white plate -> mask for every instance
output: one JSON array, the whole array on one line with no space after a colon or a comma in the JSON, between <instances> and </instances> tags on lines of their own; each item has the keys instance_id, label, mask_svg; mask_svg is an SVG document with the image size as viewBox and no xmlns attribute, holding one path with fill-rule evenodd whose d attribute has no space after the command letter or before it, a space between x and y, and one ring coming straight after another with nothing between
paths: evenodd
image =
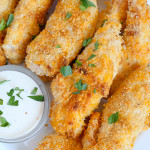
<instances>
[{"instance_id":1,"label":"white plate","mask_svg":"<svg viewBox=\"0 0 150 150\"><path fill-rule=\"evenodd\" d=\"M46 127L44 126L40 132L34 137L31 139L23 143L16 144L12 144L0 143L0 150L33 150L35 149L37 145L40 141L44 137L49 133L53 131L53 130L49 122L49 118L47 121L48 126ZM144 132L136 139L133 150L150 150L150 129ZM100 9L105 8L104 0L98 0L98 4L100 8ZM55 0L55 1L52 7L49 11L49 16L54 10L55 6L57 2L57 0ZM50 83L47 83L46 85L50 92L51 99L52 101L52 96L49 86L50 88ZM150 0L148 0L148 4L150 4Z\"/></svg>"}]
</instances>

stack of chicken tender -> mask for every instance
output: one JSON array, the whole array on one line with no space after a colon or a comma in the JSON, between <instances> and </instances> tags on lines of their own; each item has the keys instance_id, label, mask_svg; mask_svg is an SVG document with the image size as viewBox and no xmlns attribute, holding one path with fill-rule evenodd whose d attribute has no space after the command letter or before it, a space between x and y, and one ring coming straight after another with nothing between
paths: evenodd
<instances>
[{"instance_id":1,"label":"stack of chicken tender","mask_svg":"<svg viewBox=\"0 0 150 150\"><path fill-rule=\"evenodd\" d=\"M25 66L43 79L51 78L51 89L53 97L50 110L50 123L55 131L43 139L35 150L133 150L134 142L138 135L149 127L150 101L150 14L150 8L147 4L147 0L110 0L107 4L107 8L99 13L98 11L97 0L58 0L54 13L49 18L46 22L45 16L52 3L52 0L12 0L10 1L4 0L0 5L8 9L4 10L0 9L0 19L7 20L10 13L14 13L14 19L8 28L0 32L0 65L5 65L6 59L13 64L19 64L25 59ZM94 111L100 104L101 98L108 98L108 101L101 113ZM69 68L69 74L64 75L63 71L64 67ZM46 23L46 25L42 30L41 27Z\"/></svg>"}]
</instances>

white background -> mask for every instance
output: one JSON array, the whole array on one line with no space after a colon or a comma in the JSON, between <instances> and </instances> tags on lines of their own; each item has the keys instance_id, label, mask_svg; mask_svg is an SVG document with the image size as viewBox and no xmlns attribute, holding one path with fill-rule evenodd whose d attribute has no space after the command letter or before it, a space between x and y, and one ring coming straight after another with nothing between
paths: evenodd
<instances>
[{"instance_id":1,"label":"white background","mask_svg":"<svg viewBox=\"0 0 150 150\"><path fill-rule=\"evenodd\" d=\"M34 150L38 142L49 133L53 131L51 125L49 123L49 118L47 121L48 126L46 128L45 125L42 129L36 136L29 140L23 143L16 144L12 144L0 143L0 150ZM144 132L136 139L133 150L150 150L150 129ZM99 3L100 8L105 8L105 5L103 4L104 0L98 0L98 5ZM50 15L54 10L55 6L57 2L57 0L55 0L55 1L52 7L49 12ZM51 85L47 83L46 85L50 92L51 99L52 101L52 97L50 89L49 87ZM148 0L148 4L150 4L150 0Z\"/></svg>"}]
</instances>

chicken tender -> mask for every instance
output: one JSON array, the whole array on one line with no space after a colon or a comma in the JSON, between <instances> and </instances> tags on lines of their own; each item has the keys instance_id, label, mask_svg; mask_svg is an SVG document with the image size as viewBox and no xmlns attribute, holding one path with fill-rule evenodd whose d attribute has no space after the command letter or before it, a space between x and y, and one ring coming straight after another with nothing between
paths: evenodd
<instances>
[{"instance_id":1,"label":"chicken tender","mask_svg":"<svg viewBox=\"0 0 150 150\"><path fill-rule=\"evenodd\" d=\"M118 34L120 34L121 24L120 22L110 15L111 20L106 21L103 26L99 28L92 41L78 57L77 59L80 63L79 67L76 62L73 67L73 74L69 75L70 76L64 77L60 72L56 77L51 84L52 92L54 99L51 105L50 117L52 126L58 133L65 134L74 138L80 135L85 125L84 121L86 117L90 116L93 111L98 105L102 97L107 97L111 85L114 77L116 76L118 69L121 55L120 55L122 47L122 37ZM78 84L83 85L81 84L87 85L87 89L81 90L78 94L73 92L78 92L76 88ZM117 16L112 12L113 16Z\"/></svg>"},{"instance_id":2,"label":"chicken tender","mask_svg":"<svg viewBox=\"0 0 150 150\"><path fill-rule=\"evenodd\" d=\"M34 1L28 0L20 0L20 1L15 11L14 15L14 19L7 31L7 34L5 38L4 43L2 46L2 47L4 50L4 52L10 63L17 64L21 63L24 59L26 55L26 50L27 46L30 42L32 39L32 37L37 35L40 31L40 25L43 25L45 22L45 16L50 6L52 0L32 0Z\"/></svg>"},{"instance_id":3,"label":"chicken tender","mask_svg":"<svg viewBox=\"0 0 150 150\"><path fill-rule=\"evenodd\" d=\"M63 135L61 135L57 133L51 133L51 134L47 136L43 139L35 150L81 150L82 148L81 141L69 138Z\"/></svg>"},{"instance_id":4,"label":"chicken tender","mask_svg":"<svg viewBox=\"0 0 150 150\"><path fill-rule=\"evenodd\" d=\"M94 112L94 115L93 113L88 124L88 127L82 140L83 145L84 149L88 150L88 149L97 143L96 138L98 131L99 133L100 124L100 120L101 114L98 112Z\"/></svg>"},{"instance_id":5,"label":"chicken tender","mask_svg":"<svg viewBox=\"0 0 150 150\"><path fill-rule=\"evenodd\" d=\"M49 19L46 25L46 27L37 37L27 48L27 52L26 63L27 67L37 74L37 75L42 76L47 75L45 76L53 77L58 73L59 73L61 67L65 65L67 65L74 60L76 56L79 52L81 50L84 39L88 39L88 38L92 37L95 30L98 18L98 13L97 0L89 0L96 6L90 7L83 11L79 8L81 8L81 1L79 0L59 0L55 11Z\"/></svg>"},{"instance_id":6,"label":"chicken tender","mask_svg":"<svg viewBox=\"0 0 150 150\"><path fill-rule=\"evenodd\" d=\"M133 147L134 142L137 137L142 131L146 130L148 126L146 124L147 118L150 112L150 67L145 67L147 68L142 68L137 70L130 75L119 87L112 97L108 99L108 103L106 104L102 114L101 121L101 126L99 127L99 131L93 140L95 140L98 142L92 147L87 149L90 150L131 150ZM116 113L117 112L119 113L118 120L117 122L110 124L109 125L108 119L112 114ZM83 149L87 150L86 143L88 141L83 141L83 145L86 145ZM93 131L89 131L87 132L91 132Z\"/></svg>"},{"instance_id":7,"label":"chicken tender","mask_svg":"<svg viewBox=\"0 0 150 150\"><path fill-rule=\"evenodd\" d=\"M9 14L13 13L15 7L18 1L19 0L1 0L0 3L0 23L3 18L6 22L9 16ZM0 66L3 65L5 65L6 61L6 57L5 57L1 48L1 47L3 43L4 38L6 33L6 30L2 31L0 31Z\"/></svg>"},{"instance_id":8,"label":"chicken tender","mask_svg":"<svg viewBox=\"0 0 150 150\"><path fill-rule=\"evenodd\" d=\"M121 82L135 69L140 66L147 66L150 62L150 41L149 43L150 37L150 11L148 6L147 8L147 1L145 0L128 0L128 8L126 24L126 28L124 32L124 44L122 52L122 58L117 76L115 78L111 88L110 95L112 95L118 87Z\"/></svg>"}]
</instances>

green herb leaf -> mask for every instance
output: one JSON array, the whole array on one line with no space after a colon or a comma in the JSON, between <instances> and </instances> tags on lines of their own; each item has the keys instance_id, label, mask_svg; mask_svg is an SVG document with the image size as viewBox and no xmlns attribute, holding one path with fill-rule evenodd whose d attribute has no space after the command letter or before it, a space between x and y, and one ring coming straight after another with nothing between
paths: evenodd
<instances>
[{"instance_id":1,"label":"green herb leaf","mask_svg":"<svg viewBox=\"0 0 150 150\"><path fill-rule=\"evenodd\" d=\"M79 90L76 92L71 93L74 94L79 94L81 90L86 90L87 88L87 83L83 84L81 78L74 86Z\"/></svg>"},{"instance_id":2,"label":"green herb leaf","mask_svg":"<svg viewBox=\"0 0 150 150\"><path fill-rule=\"evenodd\" d=\"M65 17L65 21L71 17L73 15L69 12L68 11Z\"/></svg>"},{"instance_id":3,"label":"green herb leaf","mask_svg":"<svg viewBox=\"0 0 150 150\"><path fill-rule=\"evenodd\" d=\"M6 29L7 27L7 26L3 18L2 19L2 20L0 24L0 31L2 31Z\"/></svg>"},{"instance_id":4,"label":"green herb leaf","mask_svg":"<svg viewBox=\"0 0 150 150\"><path fill-rule=\"evenodd\" d=\"M11 97L12 97L14 93L14 89L11 89L10 92L7 92L7 95Z\"/></svg>"},{"instance_id":5,"label":"green herb leaf","mask_svg":"<svg viewBox=\"0 0 150 150\"><path fill-rule=\"evenodd\" d=\"M95 90L94 88L93 93L96 93L96 89Z\"/></svg>"},{"instance_id":6,"label":"green herb leaf","mask_svg":"<svg viewBox=\"0 0 150 150\"><path fill-rule=\"evenodd\" d=\"M9 26L13 20L14 18L13 14L10 14L6 24L7 24L7 27L9 27Z\"/></svg>"},{"instance_id":7,"label":"green herb leaf","mask_svg":"<svg viewBox=\"0 0 150 150\"><path fill-rule=\"evenodd\" d=\"M0 81L0 84L2 84L11 80L2 80L4 81Z\"/></svg>"},{"instance_id":8,"label":"green herb leaf","mask_svg":"<svg viewBox=\"0 0 150 150\"><path fill-rule=\"evenodd\" d=\"M19 100L15 101L15 96L11 96L11 97L8 102L7 105L16 106L20 105L19 104L19 101L17 101Z\"/></svg>"},{"instance_id":9,"label":"green herb leaf","mask_svg":"<svg viewBox=\"0 0 150 150\"><path fill-rule=\"evenodd\" d=\"M0 109L0 115L4 114L3 113Z\"/></svg>"},{"instance_id":10,"label":"green herb leaf","mask_svg":"<svg viewBox=\"0 0 150 150\"><path fill-rule=\"evenodd\" d=\"M60 48L62 47L58 44L54 47L59 48Z\"/></svg>"},{"instance_id":11,"label":"green herb leaf","mask_svg":"<svg viewBox=\"0 0 150 150\"><path fill-rule=\"evenodd\" d=\"M31 93L31 94L35 95L37 92L38 88L36 87L34 87L34 88Z\"/></svg>"},{"instance_id":12,"label":"green herb leaf","mask_svg":"<svg viewBox=\"0 0 150 150\"><path fill-rule=\"evenodd\" d=\"M92 54L91 55L87 60L87 61L95 57L97 55Z\"/></svg>"},{"instance_id":13,"label":"green herb leaf","mask_svg":"<svg viewBox=\"0 0 150 150\"><path fill-rule=\"evenodd\" d=\"M24 89L20 89L19 87L16 87L15 90L20 92L17 94L16 94L19 98L23 99L20 95L23 90L24 92Z\"/></svg>"},{"instance_id":14,"label":"green herb leaf","mask_svg":"<svg viewBox=\"0 0 150 150\"><path fill-rule=\"evenodd\" d=\"M10 125L8 121L3 117L0 117L1 126L0 124L1 127L6 127Z\"/></svg>"},{"instance_id":15,"label":"green herb leaf","mask_svg":"<svg viewBox=\"0 0 150 150\"><path fill-rule=\"evenodd\" d=\"M89 7L96 7L94 3L90 1L86 0L79 0L81 1L80 8L83 12L85 10Z\"/></svg>"},{"instance_id":16,"label":"green herb leaf","mask_svg":"<svg viewBox=\"0 0 150 150\"><path fill-rule=\"evenodd\" d=\"M107 20L108 21L107 19L105 20L103 20L103 22L101 26L102 28Z\"/></svg>"},{"instance_id":17,"label":"green herb leaf","mask_svg":"<svg viewBox=\"0 0 150 150\"><path fill-rule=\"evenodd\" d=\"M32 40L34 40L37 36L38 35L34 35L33 37L32 35Z\"/></svg>"},{"instance_id":18,"label":"green herb leaf","mask_svg":"<svg viewBox=\"0 0 150 150\"><path fill-rule=\"evenodd\" d=\"M78 60L74 61L77 63L77 67L82 66L82 62Z\"/></svg>"},{"instance_id":19,"label":"green herb leaf","mask_svg":"<svg viewBox=\"0 0 150 150\"><path fill-rule=\"evenodd\" d=\"M69 64L68 66L64 66L60 68L62 69L60 71L64 77L65 77L72 74L73 73L72 70L71 66Z\"/></svg>"},{"instance_id":20,"label":"green herb leaf","mask_svg":"<svg viewBox=\"0 0 150 150\"><path fill-rule=\"evenodd\" d=\"M95 44L95 49L93 51L97 50L99 48L99 44L97 40Z\"/></svg>"},{"instance_id":21,"label":"green herb leaf","mask_svg":"<svg viewBox=\"0 0 150 150\"><path fill-rule=\"evenodd\" d=\"M0 99L0 105L3 105L3 101L4 100Z\"/></svg>"},{"instance_id":22,"label":"green herb leaf","mask_svg":"<svg viewBox=\"0 0 150 150\"><path fill-rule=\"evenodd\" d=\"M92 38L88 38L90 39L85 39L83 42L83 47L86 47L92 40Z\"/></svg>"},{"instance_id":23,"label":"green herb leaf","mask_svg":"<svg viewBox=\"0 0 150 150\"><path fill-rule=\"evenodd\" d=\"M37 96L27 96L30 98L37 101L42 101L40 102L44 101L44 96L40 95L35 95Z\"/></svg>"},{"instance_id":24,"label":"green herb leaf","mask_svg":"<svg viewBox=\"0 0 150 150\"><path fill-rule=\"evenodd\" d=\"M89 64L90 67L96 67L95 64Z\"/></svg>"},{"instance_id":25,"label":"green herb leaf","mask_svg":"<svg viewBox=\"0 0 150 150\"><path fill-rule=\"evenodd\" d=\"M112 124L118 121L119 115L119 111L111 115L108 119L108 123L111 124Z\"/></svg>"}]
</instances>

